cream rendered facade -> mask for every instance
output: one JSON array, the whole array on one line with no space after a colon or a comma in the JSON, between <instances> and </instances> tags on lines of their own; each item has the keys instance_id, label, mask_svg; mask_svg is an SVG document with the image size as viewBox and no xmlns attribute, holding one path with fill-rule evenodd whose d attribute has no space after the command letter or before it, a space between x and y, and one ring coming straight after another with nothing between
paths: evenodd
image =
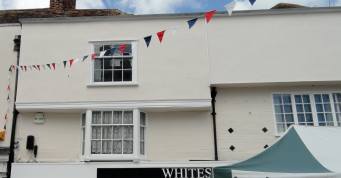
<instances>
[{"instance_id":1,"label":"cream rendered facade","mask_svg":"<svg viewBox=\"0 0 341 178\"><path fill-rule=\"evenodd\" d=\"M341 30L339 19L341 12L339 8L325 9L276 10L247 12L237 12L231 18L225 14L218 14L208 26L202 19L189 31L185 22L198 14L178 15L162 15L115 17L32 19L22 20L22 40L20 65L51 63L60 60L78 57L92 53L93 43L104 41L133 41L137 43L136 62L137 82L127 85L97 85L92 82L92 60L74 65L71 69L64 69L59 65L55 71L27 72L20 72L17 105L20 114L18 119L17 134L18 147L15 154L16 158L11 175L15 178L34 178L47 176L64 177L96 177L96 168L139 167L211 167L245 159L263 150L266 145L271 146L279 136L276 127L272 95L276 93L290 93L337 92L341 90L338 66L341 55L338 44L341 40L337 33ZM129 160L103 160L92 160L82 155L81 114L87 112L87 119L91 119L91 111L132 109L147 113L145 156ZM217 147L219 160L214 162L214 127L211 114L212 110L211 103L210 87L217 87L216 106ZM162 44L154 38L148 49L142 38L151 33L179 25L175 33L167 30ZM32 152L26 150L26 139L28 135L34 135L39 148L37 158L34 158ZM33 119L38 112L45 112L46 120L44 124L36 124ZM229 133L230 127L234 132Z\"/></svg>"}]
</instances>

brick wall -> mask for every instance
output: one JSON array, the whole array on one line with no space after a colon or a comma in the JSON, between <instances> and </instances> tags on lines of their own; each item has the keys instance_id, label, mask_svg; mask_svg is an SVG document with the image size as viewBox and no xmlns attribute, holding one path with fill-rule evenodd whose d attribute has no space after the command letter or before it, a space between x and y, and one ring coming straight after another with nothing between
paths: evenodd
<instances>
[{"instance_id":1,"label":"brick wall","mask_svg":"<svg viewBox=\"0 0 341 178\"><path fill-rule=\"evenodd\" d=\"M13 10L6 10L0 11L0 23L16 23L21 18L42 18L65 17L72 17L93 16L114 16L126 14L121 11L116 9L85 9L79 10L75 9L76 5L76 0L50 0L50 8L40 9Z\"/></svg>"}]
</instances>

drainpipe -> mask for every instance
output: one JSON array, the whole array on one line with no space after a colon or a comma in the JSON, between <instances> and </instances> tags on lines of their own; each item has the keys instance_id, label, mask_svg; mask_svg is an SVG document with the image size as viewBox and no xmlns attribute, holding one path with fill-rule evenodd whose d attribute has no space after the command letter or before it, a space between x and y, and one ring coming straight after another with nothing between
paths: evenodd
<instances>
[{"instance_id":1,"label":"drainpipe","mask_svg":"<svg viewBox=\"0 0 341 178\"><path fill-rule=\"evenodd\" d=\"M214 142L214 160L217 161L219 160L218 156L217 143L217 137L216 120L216 106L215 108L217 92L216 87L211 87L211 101L212 113L211 113L213 121L213 126Z\"/></svg>"},{"instance_id":2,"label":"drainpipe","mask_svg":"<svg viewBox=\"0 0 341 178\"><path fill-rule=\"evenodd\" d=\"M15 88L14 93L14 97L13 102L14 100L13 111L12 125L11 132L11 136L9 152L9 157L7 165L7 178L10 178L11 176L11 172L12 164L14 161L14 151L15 139L17 120L19 112L16 108L17 89L18 83L18 69L16 66ZM17 58L16 65L19 66L20 52L21 39L21 35L16 35L14 40L14 51L18 52L17 53Z\"/></svg>"}]
</instances>

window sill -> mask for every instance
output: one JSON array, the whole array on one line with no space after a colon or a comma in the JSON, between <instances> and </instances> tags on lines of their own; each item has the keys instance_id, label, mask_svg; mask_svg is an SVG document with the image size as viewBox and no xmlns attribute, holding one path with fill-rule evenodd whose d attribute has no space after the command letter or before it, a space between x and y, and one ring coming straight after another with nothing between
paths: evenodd
<instances>
[{"instance_id":1,"label":"window sill","mask_svg":"<svg viewBox=\"0 0 341 178\"><path fill-rule=\"evenodd\" d=\"M82 161L87 162L107 161L126 161L130 162L135 161L139 161L144 159L146 158L142 155L137 156L135 155L123 155L125 156L119 155L103 155L99 154L101 155L91 155L88 157L87 157L83 155L81 158Z\"/></svg>"},{"instance_id":2,"label":"window sill","mask_svg":"<svg viewBox=\"0 0 341 178\"><path fill-rule=\"evenodd\" d=\"M96 87L119 87L130 86L134 87L139 85L138 84L137 82L99 82L97 83L90 83L86 86L89 88Z\"/></svg>"}]
</instances>

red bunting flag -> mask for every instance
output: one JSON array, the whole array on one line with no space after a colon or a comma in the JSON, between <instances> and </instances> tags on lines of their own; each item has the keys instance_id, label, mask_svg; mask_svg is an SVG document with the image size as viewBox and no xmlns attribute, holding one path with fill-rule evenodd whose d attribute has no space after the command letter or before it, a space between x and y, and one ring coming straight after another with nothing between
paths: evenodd
<instances>
[{"instance_id":1,"label":"red bunting flag","mask_svg":"<svg viewBox=\"0 0 341 178\"><path fill-rule=\"evenodd\" d=\"M205 15L206 22L209 23L215 14L216 12L216 10L211 10L213 11L206 12Z\"/></svg>"},{"instance_id":2,"label":"red bunting flag","mask_svg":"<svg viewBox=\"0 0 341 178\"><path fill-rule=\"evenodd\" d=\"M69 61L70 67L71 67L74 61L74 59L70 59Z\"/></svg>"},{"instance_id":3,"label":"red bunting flag","mask_svg":"<svg viewBox=\"0 0 341 178\"><path fill-rule=\"evenodd\" d=\"M165 33L165 30L158 32L157 35L160 42L161 44Z\"/></svg>"},{"instance_id":4,"label":"red bunting flag","mask_svg":"<svg viewBox=\"0 0 341 178\"><path fill-rule=\"evenodd\" d=\"M122 55L123 55L126 49L126 44L120 44L118 48L118 49L121 54Z\"/></svg>"},{"instance_id":5,"label":"red bunting flag","mask_svg":"<svg viewBox=\"0 0 341 178\"><path fill-rule=\"evenodd\" d=\"M96 58L96 53L95 53L91 54L92 61L93 60L97 59Z\"/></svg>"},{"instance_id":6,"label":"red bunting flag","mask_svg":"<svg viewBox=\"0 0 341 178\"><path fill-rule=\"evenodd\" d=\"M50 64L52 65L54 71L56 68L56 64L54 63Z\"/></svg>"}]
</instances>

